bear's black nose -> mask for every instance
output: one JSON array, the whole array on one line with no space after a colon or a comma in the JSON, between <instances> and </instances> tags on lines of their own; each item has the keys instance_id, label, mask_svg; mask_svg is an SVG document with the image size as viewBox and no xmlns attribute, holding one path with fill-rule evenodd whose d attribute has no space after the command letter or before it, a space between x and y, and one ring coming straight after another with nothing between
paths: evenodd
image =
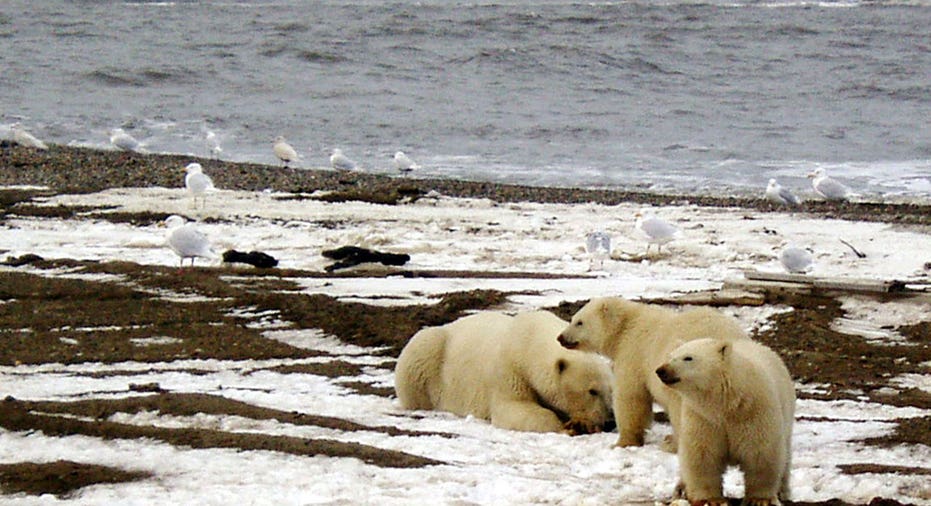
<instances>
[{"instance_id":1,"label":"bear's black nose","mask_svg":"<svg viewBox=\"0 0 931 506\"><path fill-rule=\"evenodd\" d=\"M570 349L574 349L578 347L578 342L567 339L564 335L560 334L557 339L560 344L565 348Z\"/></svg>"},{"instance_id":2,"label":"bear's black nose","mask_svg":"<svg viewBox=\"0 0 931 506\"><path fill-rule=\"evenodd\" d=\"M664 365L657 368L655 372L659 378L663 383L667 385L671 385L678 382L679 378L670 370Z\"/></svg>"}]
</instances>

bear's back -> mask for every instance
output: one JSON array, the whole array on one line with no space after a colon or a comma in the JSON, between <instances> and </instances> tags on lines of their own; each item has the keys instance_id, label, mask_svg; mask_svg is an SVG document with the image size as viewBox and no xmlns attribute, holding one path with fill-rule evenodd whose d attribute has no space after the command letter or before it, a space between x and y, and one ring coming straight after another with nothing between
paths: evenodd
<instances>
[{"instance_id":1,"label":"bear's back","mask_svg":"<svg viewBox=\"0 0 931 506\"><path fill-rule=\"evenodd\" d=\"M759 376L759 380L771 388L771 392L775 397L774 401L778 403L783 416L784 421L790 424L794 418L795 392L794 384L789 371L784 362L778 354L770 348L762 344L749 339L732 342L735 351L748 366L740 368L744 371L754 370Z\"/></svg>"},{"instance_id":2,"label":"bear's back","mask_svg":"<svg viewBox=\"0 0 931 506\"><path fill-rule=\"evenodd\" d=\"M446 334L446 340L439 381L442 395L436 408L452 412L462 416L471 414L486 419L489 415L489 382L500 368L502 336L506 336L514 317L494 311L485 311L462 318L442 327Z\"/></svg>"}]
</instances>

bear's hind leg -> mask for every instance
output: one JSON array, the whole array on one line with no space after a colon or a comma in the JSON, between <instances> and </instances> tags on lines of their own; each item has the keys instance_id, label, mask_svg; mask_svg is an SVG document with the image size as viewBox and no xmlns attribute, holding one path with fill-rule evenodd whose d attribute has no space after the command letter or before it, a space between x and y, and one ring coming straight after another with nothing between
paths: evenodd
<instances>
[{"instance_id":1,"label":"bear's hind leg","mask_svg":"<svg viewBox=\"0 0 931 506\"><path fill-rule=\"evenodd\" d=\"M496 427L514 430L538 432L563 432L563 424L554 412L531 401L521 401L511 400L509 401L494 401L491 411L491 422Z\"/></svg>"},{"instance_id":2,"label":"bear's hind leg","mask_svg":"<svg viewBox=\"0 0 931 506\"><path fill-rule=\"evenodd\" d=\"M745 484L745 491L743 505L748 506L768 506L780 503L778 497L782 489L787 485L785 460L777 458L766 459L758 458L753 461L741 463Z\"/></svg>"}]
</instances>

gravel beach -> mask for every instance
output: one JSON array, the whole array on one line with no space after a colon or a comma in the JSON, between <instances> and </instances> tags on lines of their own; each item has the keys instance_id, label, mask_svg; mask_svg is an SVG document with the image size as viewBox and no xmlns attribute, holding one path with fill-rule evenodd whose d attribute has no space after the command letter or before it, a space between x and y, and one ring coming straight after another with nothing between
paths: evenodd
<instances>
[{"instance_id":1,"label":"gravel beach","mask_svg":"<svg viewBox=\"0 0 931 506\"><path fill-rule=\"evenodd\" d=\"M47 364L117 364L128 361L151 363L210 359L223 360L306 359L318 353L267 339L237 311L271 311L300 329L318 328L348 344L380 348L381 367L390 368L409 337L422 326L443 324L471 311L496 307L509 296L499 291L475 290L445 295L438 303L398 307L378 307L300 292L299 279L309 277L380 276L374 273L326 273L283 269L243 270L226 266L193 269L180 278L174 268L121 261L99 262L76 258L36 258L8 258L0 277L0 365L9 368ZM178 187L183 180L183 167L192 160L201 163L220 189L287 192L297 198L400 204L433 192L452 197L486 198L496 202L512 202L689 205L742 208L761 212L781 210L761 197L747 198L654 194L616 190L543 188L230 163L178 155L149 155L54 146L45 152L0 144L0 186L19 187L0 191L0 222L19 217L75 217L90 210L76 207L35 206L34 198L67 193L91 193L111 188ZM111 418L116 413L156 412L181 416L208 413L336 428L345 431L372 430L394 435L404 431L393 427L361 427L349 420L254 406L220 396L172 392L157 384L130 384L131 397L52 401L6 398L0 405L0 426L9 431L40 431L48 436L82 435L109 440L149 438L169 444L194 448L260 449L297 455L355 456L374 466L413 468L438 464L431 458L362 445L292 437L227 432L221 429L182 429L124 424ZM891 396L888 377L906 374L928 374L923 365L931 361L931 321L896 329L908 344L891 346L849 339L830 324L843 313L840 302L831 294L768 294L766 304L787 306L794 310L777 314L753 337L779 351L797 382L819 384L817 391L800 393L800 399L868 401L890 406L931 410L931 395L922 389L897 387ZM53 495L66 500L87 485L152 479L148 474L63 460L55 462L23 462L0 465L0 484L5 494ZM927 230L931 222L931 204L807 201L798 212L808 215L859 221L875 221ZM391 398L394 390L351 379L365 374L360 366L335 359L312 365L276 366L275 372L326 376L362 394ZM890 435L863 443L886 448L904 444L931 446L931 415L899 419ZM846 464L842 471L852 476L880 473L919 477L931 474L926 462L903 462L898 466L869 462ZM150 338L153 327L160 335L183 331L187 337L156 347L133 346L134 340ZM77 343L64 337L67 328L103 328ZM547 308L568 319L581 305L577 300ZM198 296L193 302L170 300L159 295L169 290ZM163 219L161 215L115 216L114 220L128 219L147 224ZM54 276L62 271L99 276L100 280ZM457 272L458 277L504 275L491 272ZM876 498L870 504L908 504L891 498ZM789 503L843 505L849 502L837 500ZM409 276L444 276L450 273L413 273ZM931 501L931 489L917 495Z\"/></svg>"}]
</instances>

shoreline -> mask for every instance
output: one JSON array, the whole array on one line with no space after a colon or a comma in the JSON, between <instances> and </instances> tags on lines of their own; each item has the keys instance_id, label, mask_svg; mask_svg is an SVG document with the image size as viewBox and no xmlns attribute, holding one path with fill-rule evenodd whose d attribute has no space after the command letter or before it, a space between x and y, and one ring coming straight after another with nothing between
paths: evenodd
<instances>
[{"instance_id":1,"label":"shoreline","mask_svg":"<svg viewBox=\"0 0 931 506\"><path fill-rule=\"evenodd\" d=\"M434 192L456 198L484 198L498 203L525 202L568 204L594 203L608 205L636 203L655 206L696 206L741 208L764 212L794 210L772 204L764 198L656 193L623 189L597 189L531 186L462 180L408 177L360 172L340 172L319 168L288 168L251 163L231 162L177 154L145 154L51 145L49 151L40 151L3 142L0 146L0 185L40 185L61 193L92 193L115 187L183 187L183 166L193 161L201 163L218 188L251 191L272 190L303 195L321 191L331 192L324 198L329 201L362 201L384 204L395 204ZM907 225L931 225L931 203L839 202L810 200L803 203L794 211L825 218Z\"/></svg>"}]
</instances>

